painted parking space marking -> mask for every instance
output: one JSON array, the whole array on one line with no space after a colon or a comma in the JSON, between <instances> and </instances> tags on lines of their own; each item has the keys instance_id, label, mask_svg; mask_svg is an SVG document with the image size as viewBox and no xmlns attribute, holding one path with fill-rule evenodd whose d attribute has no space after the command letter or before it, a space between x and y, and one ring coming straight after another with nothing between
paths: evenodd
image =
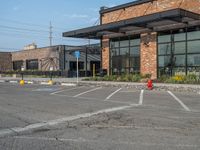
<instances>
[{"instance_id":1,"label":"painted parking space marking","mask_svg":"<svg viewBox=\"0 0 200 150\"><path fill-rule=\"evenodd\" d=\"M104 101L107 101L108 100L118 92L123 88L121 88L117 90L110 94Z\"/></svg>"},{"instance_id":2,"label":"painted parking space marking","mask_svg":"<svg viewBox=\"0 0 200 150\"><path fill-rule=\"evenodd\" d=\"M144 91L145 90L141 90L139 102L139 105L142 105L143 103Z\"/></svg>"},{"instance_id":3,"label":"painted parking space marking","mask_svg":"<svg viewBox=\"0 0 200 150\"><path fill-rule=\"evenodd\" d=\"M99 88L92 89L78 94L72 97L78 97L87 93L88 93L101 89L103 87L97 87Z\"/></svg>"},{"instance_id":4,"label":"painted parking space marking","mask_svg":"<svg viewBox=\"0 0 200 150\"><path fill-rule=\"evenodd\" d=\"M109 113L118 111L127 109L128 108L134 107L134 105L126 105L124 106L115 107L99 110L91 113L87 113L79 114L74 116L70 116L58 119L47 121L44 120L43 122L39 123L31 124L27 126L23 127L18 127L6 129L1 129L0 132L0 137L9 136L7 135L19 134L28 131L30 131L41 128L41 127L50 126L55 126L68 121L72 121L76 120L90 117L104 113Z\"/></svg>"},{"instance_id":5,"label":"painted parking space marking","mask_svg":"<svg viewBox=\"0 0 200 150\"><path fill-rule=\"evenodd\" d=\"M183 102L170 91L167 92L181 105L186 111L191 111Z\"/></svg>"},{"instance_id":6,"label":"painted parking space marking","mask_svg":"<svg viewBox=\"0 0 200 150\"><path fill-rule=\"evenodd\" d=\"M39 88L31 91L38 92L51 92L56 91L61 89L55 88Z\"/></svg>"},{"instance_id":7,"label":"painted parking space marking","mask_svg":"<svg viewBox=\"0 0 200 150\"><path fill-rule=\"evenodd\" d=\"M79 89L84 87L81 87L83 86L79 87L67 89L62 90L51 93L51 95L54 95L60 93L74 90Z\"/></svg>"}]
</instances>

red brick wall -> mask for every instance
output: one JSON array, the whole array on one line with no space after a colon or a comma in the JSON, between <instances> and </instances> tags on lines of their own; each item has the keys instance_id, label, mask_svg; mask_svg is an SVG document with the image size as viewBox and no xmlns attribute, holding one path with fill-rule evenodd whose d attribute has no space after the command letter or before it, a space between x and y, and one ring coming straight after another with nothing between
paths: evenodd
<instances>
[{"instance_id":1,"label":"red brick wall","mask_svg":"<svg viewBox=\"0 0 200 150\"><path fill-rule=\"evenodd\" d=\"M45 71L46 69L48 72L50 67L48 63L47 65L42 65L42 63L44 64L45 58L47 58L54 57L59 58L59 52L56 47L52 47L54 48L42 48L30 50L26 50L15 52L12 53L12 61L14 61L23 60L24 62L24 66L26 69L26 60L36 59L40 60L38 61L39 65L39 70L41 70ZM56 68L53 69L55 70L59 69L59 62L56 61L56 59L54 60L56 63ZM40 61L41 60L43 61Z\"/></svg>"},{"instance_id":2,"label":"red brick wall","mask_svg":"<svg viewBox=\"0 0 200 150\"><path fill-rule=\"evenodd\" d=\"M137 5L118 10L112 12L104 13L102 19L102 23L104 24L118 21L128 19L146 15L151 14L158 12L164 11L172 9L179 8L185 9L193 12L200 13L200 1L198 0L155 0L155 1L142 4L141 5Z\"/></svg>"},{"instance_id":3,"label":"red brick wall","mask_svg":"<svg viewBox=\"0 0 200 150\"><path fill-rule=\"evenodd\" d=\"M109 50L109 39L104 37L104 39L102 41L102 67L103 69L107 69L108 74L110 74L109 71L110 70L109 67L110 69L109 60L110 55Z\"/></svg>"},{"instance_id":4,"label":"red brick wall","mask_svg":"<svg viewBox=\"0 0 200 150\"><path fill-rule=\"evenodd\" d=\"M102 24L105 24L118 21L137 17L155 13L159 12L173 9L177 8L181 8L187 10L197 13L200 13L200 0L155 0L155 1L137 5L114 11L105 13L102 16ZM157 57L156 34L152 33L150 37L151 37L151 39L149 45L145 45L144 42L146 35L146 34L141 35L142 40L141 41L141 73L144 74L152 74L152 78L157 78ZM109 70L109 46L108 39L104 39L103 42L102 56L102 60L103 68Z\"/></svg>"},{"instance_id":5,"label":"red brick wall","mask_svg":"<svg viewBox=\"0 0 200 150\"><path fill-rule=\"evenodd\" d=\"M140 59L141 63L140 71L142 75L149 74L151 74L152 79L156 79L157 77L157 35L156 33L152 33L150 34L142 34L141 37L141 48L140 52L141 54Z\"/></svg>"},{"instance_id":6,"label":"red brick wall","mask_svg":"<svg viewBox=\"0 0 200 150\"><path fill-rule=\"evenodd\" d=\"M0 71L7 71L12 69L12 66L11 53L7 52L0 52Z\"/></svg>"}]
</instances>

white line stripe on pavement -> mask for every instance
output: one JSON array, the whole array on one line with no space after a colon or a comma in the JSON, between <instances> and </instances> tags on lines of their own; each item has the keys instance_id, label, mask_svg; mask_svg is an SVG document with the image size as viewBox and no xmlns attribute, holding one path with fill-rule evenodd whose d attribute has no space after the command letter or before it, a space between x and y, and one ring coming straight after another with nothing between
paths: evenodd
<instances>
[{"instance_id":1,"label":"white line stripe on pavement","mask_svg":"<svg viewBox=\"0 0 200 150\"><path fill-rule=\"evenodd\" d=\"M114 95L122 89L122 88L119 89L109 95L104 101L107 101L108 100Z\"/></svg>"},{"instance_id":2,"label":"white line stripe on pavement","mask_svg":"<svg viewBox=\"0 0 200 150\"><path fill-rule=\"evenodd\" d=\"M141 90L139 102L139 105L142 105L143 104L143 100L144 90Z\"/></svg>"},{"instance_id":3,"label":"white line stripe on pavement","mask_svg":"<svg viewBox=\"0 0 200 150\"><path fill-rule=\"evenodd\" d=\"M129 105L125 106L117 107L105 109L90 113L86 113L73 116L71 116L54 120L52 120L45 122L38 123L29 125L25 127L20 128L20 127L15 128L5 129L0 130L0 137L2 137L13 134L18 134L26 131L30 131L36 129L38 129L42 127L49 126L53 126L69 121L71 121L85 118L92 117L92 116L104 113L106 113L118 111L133 107L135 106L133 105Z\"/></svg>"},{"instance_id":4,"label":"white line stripe on pavement","mask_svg":"<svg viewBox=\"0 0 200 150\"><path fill-rule=\"evenodd\" d=\"M66 142L83 143L94 143L105 144L107 143L115 145L118 144L128 145L132 145L132 148L134 145L145 146L154 146L158 147L159 146L161 150L163 146L164 147L173 147L175 149L183 148L183 147L187 149L195 149L199 147L199 145L190 144L175 143L177 144L169 144L165 142L166 143L158 143L148 142L150 143L144 142L138 142L122 141L124 140L118 141L113 141L115 140L110 141L106 141L102 142L103 141L93 139L79 138L62 138L42 137L34 136L36 137L30 136L14 136L14 139L30 140L31 141L35 140L42 141L49 141Z\"/></svg>"},{"instance_id":5,"label":"white line stripe on pavement","mask_svg":"<svg viewBox=\"0 0 200 150\"><path fill-rule=\"evenodd\" d=\"M89 93L93 91L95 91L102 88L103 87L97 87L99 88L92 89L78 94L72 97L78 97L84 94Z\"/></svg>"},{"instance_id":6,"label":"white line stripe on pavement","mask_svg":"<svg viewBox=\"0 0 200 150\"><path fill-rule=\"evenodd\" d=\"M77 88L72 88L58 91L51 93L51 95L57 94L63 92L65 92L66 90L66 92L69 91L70 91L74 90L79 89L84 87L75 87Z\"/></svg>"},{"instance_id":7,"label":"white line stripe on pavement","mask_svg":"<svg viewBox=\"0 0 200 150\"><path fill-rule=\"evenodd\" d=\"M191 111L183 102L170 91L167 92L181 105L186 111Z\"/></svg>"}]
</instances>

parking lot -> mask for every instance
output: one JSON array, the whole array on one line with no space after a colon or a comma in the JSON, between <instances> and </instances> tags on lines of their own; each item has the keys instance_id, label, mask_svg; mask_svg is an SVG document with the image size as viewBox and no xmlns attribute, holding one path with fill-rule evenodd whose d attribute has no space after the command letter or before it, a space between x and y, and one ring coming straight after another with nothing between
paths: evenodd
<instances>
[{"instance_id":1,"label":"parking lot","mask_svg":"<svg viewBox=\"0 0 200 150\"><path fill-rule=\"evenodd\" d=\"M94 149L131 150L135 149L148 150L172 149L185 150L200 150L200 94L196 93L179 93L172 91L156 91L140 90L132 88L105 87L87 86L64 87L60 86L29 85L21 86L16 84L0 83L0 149L4 150L11 149L17 150L26 149L42 150L69 149L77 150Z\"/></svg>"}]
</instances>

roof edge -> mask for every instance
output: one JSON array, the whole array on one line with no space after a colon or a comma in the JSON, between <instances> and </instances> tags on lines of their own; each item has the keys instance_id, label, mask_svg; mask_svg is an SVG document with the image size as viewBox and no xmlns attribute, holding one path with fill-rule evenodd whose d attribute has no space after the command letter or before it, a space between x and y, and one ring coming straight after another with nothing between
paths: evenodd
<instances>
[{"instance_id":1,"label":"roof edge","mask_svg":"<svg viewBox=\"0 0 200 150\"><path fill-rule=\"evenodd\" d=\"M138 5L145 3L151 2L155 0L138 0L136 1L131 2L124 4L123 4L113 7L105 9L100 10L99 13L101 14L106 13L117 10L122 9L133 6Z\"/></svg>"}]
</instances>

